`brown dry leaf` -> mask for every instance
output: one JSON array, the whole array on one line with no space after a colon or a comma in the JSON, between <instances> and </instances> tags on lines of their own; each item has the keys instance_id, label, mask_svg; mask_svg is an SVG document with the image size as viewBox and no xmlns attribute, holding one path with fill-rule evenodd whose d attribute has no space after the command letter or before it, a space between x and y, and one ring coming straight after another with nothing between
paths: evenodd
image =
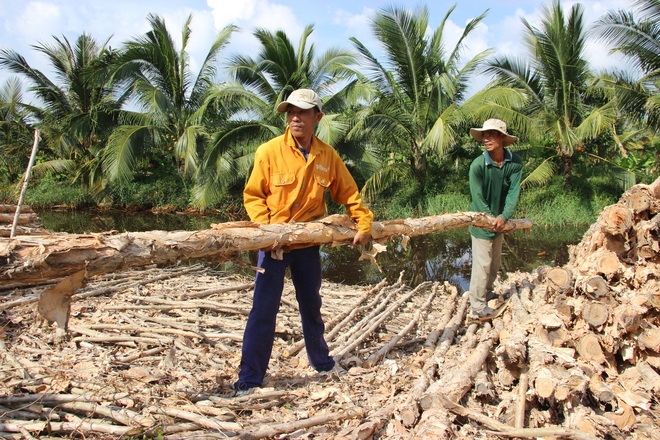
<instances>
[{"instance_id":1,"label":"brown dry leaf","mask_svg":"<svg viewBox=\"0 0 660 440\"><path fill-rule=\"evenodd\" d=\"M66 329L70 313L71 297L75 291L82 287L85 277L85 270L82 270L72 275L67 277L54 286L46 289L40 295L38 307L38 311L41 316L51 323L57 323L59 329Z\"/></svg>"},{"instance_id":2,"label":"brown dry leaf","mask_svg":"<svg viewBox=\"0 0 660 440\"><path fill-rule=\"evenodd\" d=\"M328 387L311 393L310 396L311 399L317 401L317 403L321 403L326 401L330 398L340 393L339 389L332 387Z\"/></svg>"},{"instance_id":3,"label":"brown dry leaf","mask_svg":"<svg viewBox=\"0 0 660 440\"><path fill-rule=\"evenodd\" d=\"M157 371L153 371L153 374L150 369L142 367L133 367L123 373L124 377L146 383L157 382L163 376L162 372Z\"/></svg>"},{"instance_id":4,"label":"brown dry leaf","mask_svg":"<svg viewBox=\"0 0 660 440\"><path fill-rule=\"evenodd\" d=\"M367 250L363 250L358 260L369 260L373 265L377 267L380 272L382 272L380 265L376 262L376 257L378 254L387 250L387 246L374 242L371 249Z\"/></svg>"}]
</instances>

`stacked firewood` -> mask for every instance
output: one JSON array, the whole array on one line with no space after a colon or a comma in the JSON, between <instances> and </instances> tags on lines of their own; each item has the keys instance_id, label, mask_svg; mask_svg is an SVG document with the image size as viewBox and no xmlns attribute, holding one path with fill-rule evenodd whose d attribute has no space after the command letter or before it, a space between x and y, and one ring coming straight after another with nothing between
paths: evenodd
<instances>
[{"instance_id":1,"label":"stacked firewood","mask_svg":"<svg viewBox=\"0 0 660 440\"><path fill-rule=\"evenodd\" d=\"M618 203L605 208L578 245L570 248L570 260L565 267L539 271L539 280L545 282L537 293L546 305L539 307L536 301L534 316L538 323L535 338L575 361L546 362L549 355L529 352L530 382L537 397L559 403L572 424L584 431L601 435L604 426L606 432L615 428L626 434L658 417L657 411L649 411L656 403L660 387L660 214L660 178L653 185L637 185L625 193ZM513 301L511 307L519 307L518 301Z\"/></svg>"},{"instance_id":2,"label":"stacked firewood","mask_svg":"<svg viewBox=\"0 0 660 440\"><path fill-rule=\"evenodd\" d=\"M660 222L660 178L653 185L637 185L625 193L617 204L606 207L578 245L569 248L570 260L564 267L542 267L532 274L512 273L498 289L502 295L497 301L506 301L507 312L481 330L482 342L458 365L442 372L418 400L424 412L413 430L417 435L447 438L456 435L456 419L466 418L500 433L525 437L561 434L547 429L566 429L563 435L575 438L660 438L657 429L660 416L657 397L660 390Z\"/></svg>"}]
</instances>

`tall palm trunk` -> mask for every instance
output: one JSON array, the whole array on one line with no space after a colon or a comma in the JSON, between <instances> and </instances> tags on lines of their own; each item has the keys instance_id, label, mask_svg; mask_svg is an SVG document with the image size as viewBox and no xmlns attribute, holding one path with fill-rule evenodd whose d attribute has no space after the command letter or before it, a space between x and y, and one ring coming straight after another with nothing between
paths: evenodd
<instances>
[{"instance_id":1,"label":"tall palm trunk","mask_svg":"<svg viewBox=\"0 0 660 440\"><path fill-rule=\"evenodd\" d=\"M428 158L423 153L416 149L413 153L411 160L415 175L415 177L421 188L424 188L427 179L428 163Z\"/></svg>"},{"instance_id":2,"label":"tall palm trunk","mask_svg":"<svg viewBox=\"0 0 660 440\"><path fill-rule=\"evenodd\" d=\"M562 158L564 166L563 169L563 185L565 188L568 184L569 179L571 175L572 171L573 156L571 155L563 155Z\"/></svg>"}]
</instances>

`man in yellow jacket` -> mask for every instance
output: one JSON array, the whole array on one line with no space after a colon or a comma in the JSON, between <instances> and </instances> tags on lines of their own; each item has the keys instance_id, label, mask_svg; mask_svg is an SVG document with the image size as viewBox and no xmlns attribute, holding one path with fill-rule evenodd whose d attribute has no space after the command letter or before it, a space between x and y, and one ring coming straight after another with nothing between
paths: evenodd
<instances>
[{"instance_id":1,"label":"man in yellow jacket","mask_svg":"<svg viewBox=\"0 0 660 440\"><path fill-rule=\"evenodd\" d=\"M315 136L314 129L323 116L321 99L313 90L299 89L292 92L287 99L278 105L277 112L286 113L287 127L285 133L260 146L256 151L253 170L244 190L244 206L252 221L263 224L312 221L326 215L325 194L326 189L336 203L345 205L348 214L358 225L352 245L365 245L371 240L372 213L363 203L356 184L338 153ZM336 368L323 335L325 328L321 313L321 265L318 245L299 246L274 250L266 249L259 251L258 266L264 270L256 275L252 308L244 333L240 371L234 387L240 394L260 386L265 376L272 350L276 321L284 283L285 269L289 267L299 306L306 349L310 365L319 372L332 371Z\"/></svg>"}]
</instances>

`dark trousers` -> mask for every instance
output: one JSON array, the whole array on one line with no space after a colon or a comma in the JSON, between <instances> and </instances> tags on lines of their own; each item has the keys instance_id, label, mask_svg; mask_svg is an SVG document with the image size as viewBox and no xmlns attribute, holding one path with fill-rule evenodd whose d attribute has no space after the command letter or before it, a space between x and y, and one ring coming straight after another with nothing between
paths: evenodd
<instances>
[{"instance_id":1,"label":"dark trousers","mask_svg":"<svg viewBox=\"0 0 660 440\"><path fill-rule=\"evenodd\" d=\"M329 350L323 335L325 328L321 313L322 300L319 292L321 283L321 268L319 246L314 246L284 253L283 260L274 260L269 252L259 251L258 266L265 271L256 275L252 308L250 312L243 337L242 356L238 380L234 385L234 389L246 389L261 386L267 369L273 346L277 315L283 290L286 267L290 267L292 281L295 289L301 320L306 349L310 365L317 371L326 371L334 368L334 361L329 355Z\"/></svg>"}]
</instances>

